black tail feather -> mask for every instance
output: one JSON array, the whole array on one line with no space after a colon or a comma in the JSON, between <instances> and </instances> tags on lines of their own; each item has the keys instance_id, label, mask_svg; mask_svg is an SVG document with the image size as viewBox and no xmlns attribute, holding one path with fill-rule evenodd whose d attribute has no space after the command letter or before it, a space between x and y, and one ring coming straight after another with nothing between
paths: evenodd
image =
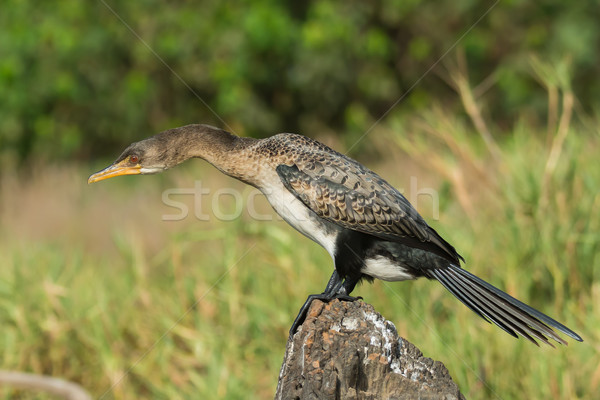
<instances>
[{"instance_id":1,"label":"black tail feather","mask_svg":"<svg viewBox=\"0 0 600 400\"><path fill-rule=\"evenodd\" d=\"M535 309L523 303L458 266L452 265L444 269L429 270L432 277L436 279L457 298L473 311L488 322L492 322L514 337L522 336L537 345L537 339L551 346L550 338L561 344L568 344L552 328L556 329L578 341L582 341L581 337L567 327Z\"/></svg>"},{"instance_id":2,"label":"black tail feather","mask_svg":"<svg viewBox=\"0 0 600 400\"><path fill-rule=\"evenodd\" d=\"M470 282L463 280L458 277L453 276L453 278L459 278L454 281L461 287L461 289L476 301L492 315L501 320L512 328L512 330L536 344L538 343L530 336L532 336L552 346L552 345L543 334L547 335L561 344L567 344L564 340L548 327L539 323L534 319L527 315L517 308L505 302L500 301L494 295L489 292L485 292ZM450 276L452 271L445 271L445 273L450 272Z\"/></svg>"},{"instance_id":3,"label":"black tail feather","mask_svg":"<svg viewBox=\"0 0 600 400\"><path fill-rule=\"evenodd\" d=\"M487 311L483 310L470 298L466 296L459 290L443 275L439 273L439 270L434 270L430 272L440 283L464 304L490 324L492 322L517 339L518 335L509 327L505 325L502 321L498 319L492 314L490 315Z\"/></svg>"}]
</instances>

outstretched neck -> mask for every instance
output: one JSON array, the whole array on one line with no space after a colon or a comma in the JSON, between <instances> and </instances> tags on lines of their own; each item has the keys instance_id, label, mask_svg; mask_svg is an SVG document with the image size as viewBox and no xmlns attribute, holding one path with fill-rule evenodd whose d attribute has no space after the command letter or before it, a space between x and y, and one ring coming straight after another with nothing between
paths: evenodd
<instances>
[{"instance_id":1,"label":"outstretched neck","mask_svg":"<svg viewBox=\"0 0 600 400\"><path fill-rule=\"evenodd\" d=\"M189 144L187 155L188 158L201 158L211 162L220 160L226 158L227 154L234 152L242 146L243 139L226 131L220 130L202 131L191 132L185 136Z\"/></svg>"},{"instance_id":2,"label":"outstretched neck","mask_svg":"<svg viewBox=\"0 0 600 400\"><path fill-rule=\"evenodd\" d=\"M257 139L245 137L240 137L223 130L217 129L198 129L198 126L190 126L189 132L184 132L184 136L188 142L187 150L187 154L181 155L185 158L200 158L205 160L224 173L233 177L252 184L252 177L256 172L251 162L253 145L257 142Z\"/></svg>"}]
</instances>

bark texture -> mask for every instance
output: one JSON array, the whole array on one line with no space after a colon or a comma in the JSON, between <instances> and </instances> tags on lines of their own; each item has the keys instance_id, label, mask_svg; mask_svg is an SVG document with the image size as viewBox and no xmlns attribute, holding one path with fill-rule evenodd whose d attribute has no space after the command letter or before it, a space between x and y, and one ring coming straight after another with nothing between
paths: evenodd
<instances>
[{"instance_id":1,"label":"bark texture","mask_svg":"<svg viewBox=\"0 0 600 400\"><path fill-rule=\"evenodd\" d=\"M455 400L464 399L457 386L442 363L423 356L420 350L398 335L394 325L376 312L372 306L361 301L347 302L335 300L327 304L317 300L312 303L305 322L295 335L288 339L284 361L280 373L275 399L350 399L436 399Z\"/></svg>"}]
</instances>

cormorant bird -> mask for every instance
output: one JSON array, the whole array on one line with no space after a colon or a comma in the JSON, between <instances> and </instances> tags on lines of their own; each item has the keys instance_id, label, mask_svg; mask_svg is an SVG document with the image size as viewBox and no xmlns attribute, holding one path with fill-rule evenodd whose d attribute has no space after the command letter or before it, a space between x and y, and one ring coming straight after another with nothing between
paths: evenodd
<instances>
[{"instance_id":1,"label":"cormorant bird","mask_svg":"<svg viewBox=\"0 0 600 400\"><path fill-rule=\"evenodd\" d=\"M549 338L561 344L568 344L553 328L578 341L583 341L580 336L562 324L514 298L460 267L461 257L454 248L426 223L403 195L378 175L356 161L312 139L296 134L284 133L260 140L236 136L218 128L205 125L189 125L165 131L127 147L112 165L88 178L90 183L121 175L158 173L175 166L190 158L203 158L224 173L260 189L277 213L294 228L326 249L334 260L335 269L323 293L309 296L291 328L291 335L302 324L311 301L318 298L327 301L337 298L351 301L357 299L350 296L356 284L363 279L370 281L376 278L388 281L412 280L421 277L436 280L480 317L495 324L515 337L522 336L538 345L535 338L550 345Z\"/></svg>"}]
</instances>

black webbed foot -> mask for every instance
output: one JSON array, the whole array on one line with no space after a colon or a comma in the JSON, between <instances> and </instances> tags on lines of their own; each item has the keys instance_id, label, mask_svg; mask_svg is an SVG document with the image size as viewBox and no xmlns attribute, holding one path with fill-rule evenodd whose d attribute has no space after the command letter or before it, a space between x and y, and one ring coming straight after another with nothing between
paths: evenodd
<instances>
[{"instance_id":1,"label":"black webbed foot","mask_svg":"<svg viewBox=\"0 0 600 400\"><path fill-rule=\"evenodd\" d=\"M320 294L314 294L309 296L301 308L290 329L290 336L293 336L305 320L312 301L317 299L327 303L335 299L338 299L344 301L355 301L363 298L361 297L357 297L349 296L349 292L353 289L355 282L350 287L349 282L344 282L335 269L328 283L324 292Z\"/></svg>"},{"instance_id":2,"label":"black webbed foot","mask_svg":"<svg viewBox=\"0 0 600 400\"><path fill-rule=\"evenodd\" d=\"M332 296L327 295L324 293L318 294L309 295L307 299L301 308L290 329L290 336L292 336L297 332L298 328L302 325L306 318L308 311L313 300L320 300L326 303L336 299L344 301L348 301L352 302L358 300L362 300L362 297L358 296L356 297L343 294L336 294Z\"/></svg>"}]
</instances>

